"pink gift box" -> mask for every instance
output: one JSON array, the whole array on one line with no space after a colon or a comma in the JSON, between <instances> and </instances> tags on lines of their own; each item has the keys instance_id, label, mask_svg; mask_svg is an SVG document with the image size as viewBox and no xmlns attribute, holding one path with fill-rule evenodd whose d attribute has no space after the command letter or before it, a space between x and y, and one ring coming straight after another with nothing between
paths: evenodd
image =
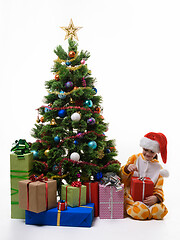
<instances>
[{"instance_id":1,"label":"pink gift box","mask_svg":"<svg viewBox=\"0 0 180 240\"><path fill-rule=\"evenodd\" d=\"M99 185L99 215L100 219L120 219L124 218L124 184L121 185L122 189L123 190L117 191L116 192L116 188L113 186L109 186Z\"/></svg>"}]
</instances>

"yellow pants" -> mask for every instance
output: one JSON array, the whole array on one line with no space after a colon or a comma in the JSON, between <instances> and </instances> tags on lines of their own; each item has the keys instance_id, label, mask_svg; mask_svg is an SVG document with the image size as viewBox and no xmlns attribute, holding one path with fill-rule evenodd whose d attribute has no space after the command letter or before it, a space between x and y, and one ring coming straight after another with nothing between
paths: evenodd
<instances>
[{"instance_id":1,"label":"yellow pants","mask_svg":"<svg viewBox=\"0 0 180 240\"><path fill-rule=\"evenodd\" d=\"M125 207L126 211L128 215L135 219L143 220L148 219L163 219L163 218L168 212L167 208L166 207L163 203L157 203L149 207L142 202L138 201L135 202L131 200L132 201L127 201Z\"/></svg>"}]
</instances>

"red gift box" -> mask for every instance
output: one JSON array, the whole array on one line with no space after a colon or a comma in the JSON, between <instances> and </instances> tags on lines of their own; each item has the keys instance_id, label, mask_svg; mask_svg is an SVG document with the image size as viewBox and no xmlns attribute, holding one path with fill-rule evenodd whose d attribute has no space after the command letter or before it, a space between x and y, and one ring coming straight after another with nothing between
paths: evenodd
<instances>
[{"instance_id":1,"label":"red gift box","mask_svg":"<svg viewBox=\"0 0 180 240\"><path fill-rule=\"evenodd\" d=\"M97 182L87 182L83 184L86 186L86 203L94 203L94 216L97 217L99 216L99 183Z\"/></svg>"},{"instance_id":2,"label":"red gift box","mask_svg":"<svg viewBox=\"0 0 180 240\"><path fill-rule=\"evenodd\" d=\"M146 197L154 195L153 194L154 184L150 178L148 177L141 178L135 177L131 177L131 181L130 192L132 197L134 201L143 201Z\"/></svg>"},{"instance_id":3,"label":"red gift box","mask_svg":"<svg viewBox=\"0 0 180 240\"><path fill-rule=\"evenodd\" d=\"M59 201L58 204L58 210L65 211L63 210L67 210L67 202L63 201Z\"/></svg>"}]
</instances>

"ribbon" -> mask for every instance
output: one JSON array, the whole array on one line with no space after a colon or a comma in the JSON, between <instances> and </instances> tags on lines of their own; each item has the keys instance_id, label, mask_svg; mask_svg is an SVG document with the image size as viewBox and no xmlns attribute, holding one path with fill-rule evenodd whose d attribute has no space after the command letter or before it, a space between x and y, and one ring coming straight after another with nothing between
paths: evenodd
<instances>
[{"instance_id":1,"label":"ribbon","mask_svg":"<svg viewBox=\"0 0 180 240\"><path fill-rule=\"evenodd\" d=\"M10 177L13 178L17 178L21 180L25 180L29 178L28 177L29 171L12 170L9 171L12 173L20 174L22 173L26 173L26 175L21 175L21 176L10 174ZM12 196L19 193L19 190L15 188L11 188L11 196ZM17 201L12 201L11 199L11 204L16 204L16 205L20 203Z\"/></svg>"},{"instance_id":2,"label":"ribbon","mask_svg":"<svg viewBox=\"0 0 180 240\"><path fill-rule=\"evenodd\" d=\"M43 174L42 174L38 177L37 178L34 174L32 175L31 175L29 179L31 180L29 181L31 182L27 183L27 210L29 210L29 187L30 183L38 181L43 182L45 183L46 199L46 210L48 210L48 183L45 181L48 181L48 178L43 176L45 175Z\"/></svg>"},{"instance_id":3,"label":"ribbon","mask_svg":"<svg viewBox=\"0 0 180 240\"><path fill-rule=\"evenodd\" d=\"M57 226L60 226L60 222L61 210L58 210L57 219Z\"/></svg>"},{"instance_id":4,"label":"ribbon","mask_svg":"<svg viewBox=\"0 0 180 240\"><path fill-rule=\"evenodd\" d=\"M145 181L150 181L150 179L148 179L145 177L140 177L138 178L141 182L142 180L143 185L142 194L142 202L144 200L145 188Z\"/></svg>"},{"instance_id":5,"label":"ribbon","mask_svg":"<svg viewBox=\"0 0 180 240\"><path fill-rule=\"evenodd\" d=\"M76 187L81 187L82 185L80 181L75 181L73 182L72 182L71 186Z\"/></svg>"},{"instance_id":6,"label":"ribbon","mask_svg":"<svg viewBox=\"0 0 180 240\"><path fill-rule=\"evenodd\" d=\"M17 157L20 159L24 159L24 154L30 153L30 147L28 143L27 144L26 140L22 139L18 140L20 141L16 140L14 144L16 146L12 147L11 151L13 151L16 155L17 153Z\"/></svg>"}]
</instances>

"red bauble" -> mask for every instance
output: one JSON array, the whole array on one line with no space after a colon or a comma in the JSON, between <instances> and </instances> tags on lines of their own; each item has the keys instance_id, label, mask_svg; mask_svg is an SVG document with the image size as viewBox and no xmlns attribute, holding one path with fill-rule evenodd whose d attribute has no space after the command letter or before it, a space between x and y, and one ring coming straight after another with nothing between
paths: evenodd
<instances>
[{"instance_id":1,"label":"red bauble","mask_svg":"<svg viewBox=\"0 0 180 240\"><path fill-rule=\"evenodd\" d=\"M72 58L76 57L75 56L75 52L74 51L70 51L69 53L69 57Z\"/></svg>"},{"instance_id":2,"label":"red bauble","mask_svg":"<svg viewBox=\"0 0 180 240\"><path fill-rule=\"evenodd\" d=\"M59 75L57 75L59 74L55 75L55 80L58 81L59 79Z\"/></svg>"}]
</instances>

